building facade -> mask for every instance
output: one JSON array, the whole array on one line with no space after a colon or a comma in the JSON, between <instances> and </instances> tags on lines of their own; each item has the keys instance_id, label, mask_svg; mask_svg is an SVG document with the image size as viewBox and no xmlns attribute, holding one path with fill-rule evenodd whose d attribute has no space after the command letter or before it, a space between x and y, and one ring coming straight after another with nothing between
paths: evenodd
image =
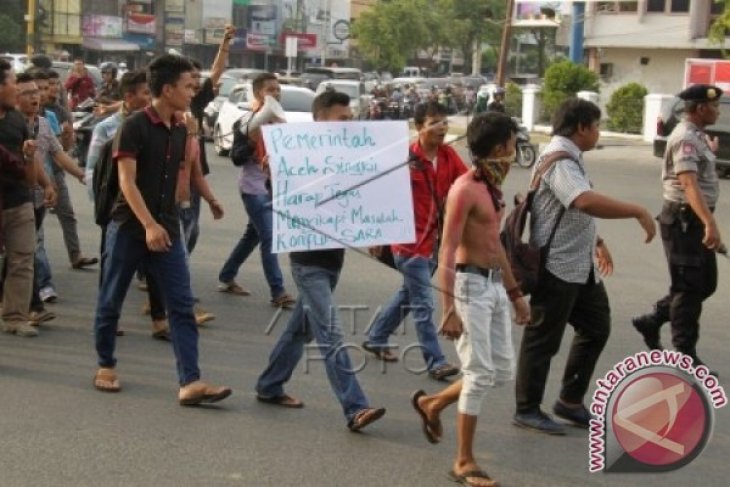
<instances>
[{"instance_id":1,"label":"building facade","mask_svg":"<svg viewBox=\"0 0 730 487\"><path fill-rule=\"evenodd\" d=\"M720 46L709 41L708 32L713 19L722 12L724 6L711 1L683 0L640 0L630 2L620 1L594 2L586 6L585 25L585 46L589 67L601 75L601 99L604 105L614 90L630 82L643 84L651 93L675 93L682 90L685 58L721 58Z\"/></svg>"},{"instance_id":2,"label":"building facade","mask_svg":"<svg viewBox=\"0 0 730 487\"><path fill-rule=\"evenodd\" d=\"M197 58L205 65L212 63L223 35L225 25L231 23L237 27L237 35L231 47L230 64L237 67L255 67L275 70L286 66L285 47L287 37L297 37L298 66L326 63L347 64L350 57L349 34L353 7L357 8L367 0L356 0L353 6L350 0L37 0L49 18L40 30L40 49L61 60L80 56L93 63L110 60L127 62L131 66L145 63L151 56L172 49Z\"/></svg>"}]
</instances>

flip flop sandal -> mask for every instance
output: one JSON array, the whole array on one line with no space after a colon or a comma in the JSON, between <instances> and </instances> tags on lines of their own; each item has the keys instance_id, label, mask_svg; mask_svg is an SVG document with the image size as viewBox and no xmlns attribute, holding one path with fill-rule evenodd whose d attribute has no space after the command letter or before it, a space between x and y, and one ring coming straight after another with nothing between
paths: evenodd
<instances>
[{"instance_id":1,"label":"flip flop sandal","mask_svg":"<svg viewBox=\"0 0 730 487\"><path fill-rule=\"evenodd\" d=\"M280 396L270 397L258 395L256 397L258 401L268 404L289 408L299 409L304 407L304 403L288 395L284 394Z\"/></svg>"},{"instance_id":2,"label":"flip flop sandal","mask_svg":"<svg viewBox=\"0 0 730 487\"><path fill-rule=\"evenodd\" d=\"M171 337L169 331L170 330L157 330L159 331L154 331L152 334L152 338L158 340L162 341L171 342Z\"/></svg>"},{"instance_id":3,"label":"flip flop sandal","mask_svg":"<svg viewBox=\"0 0 730 487\"><path fill-rule=\"evenodd\" d=\"M97 372L94 378L93 384L96 389L103 392L115 393L121 390L117 375L113 370L101 368Z\"/></svg>"},{"instance_id":4,"label":"flip flop sandal","mask_svg":"<svg viewBox=\"0 0 730 487\"><path fill-rule=\"evenodd\" d=\"M270 301L271 306L279 308L289 308L293 307L297 300L288 294L284 294Z\"/></svg>"},{"instance_id":5,"label":"flip flop sandal","mask_svg":"<svg viewBox=\"0 0 730 487\"><path fill-rule=\"evenodd\" d=\"M492 479L487 473L482 470L473 470L459 475L452 470L447 473L449 477L452 481L462 485L476 487L498 487L498 482ZM478 484L468 480L470 478L475 479L484 479L488 481L486 484Z\"/></svg>"},{"instance_id":6,"label":"flip flop sandal","mask_svg":"<svg viewBox=\"0 0 730 487\"><path fill-rule=\"evenodd\" d=\"M358 412L348 425L348 428L353 432L357 432L381 418L386 412L386 408L367 408Z\"/></svg>"},{"instance_id":7,"label":"flip flop sandal","mask_svg":"<svg viewBox=\"0 0 730 487\"><path fill-rule=\"evenodd\" d=\"M202 392L191 397L179 399L179 404L183 406L196 406L202 404L216 403L228 397L232 394L232 389L225 387L216 392Z\"/></svg>"},{"instance_id":8,"label":"flip flop sandal","mask_svg":"<svg viewBox=\"0 0 730 487\"><path fill-rule=\"evenodd\" d=\"M417 390L411 397L411 403L413 407L420 416L422 420L422 430L430 444L436 444L440 442L440 438L435 431L436 431L437 425L429 421L427 415L419 406L418 401L420 398L426 395L425 391L421 390Z\"/></svg>"},{"instance_id":9,"label":"flip flop sandal","mask_svg":"<svg viewBox=\"0 0 730 487\"><path fill-rule=\"evenodd\" d=\"M398 356L386 349L382 349L371 346L368 342L363 342L362 347L364 350L374 355L378 359L387 362L391 363L398 362Z\"/></svg>"},{"instance_id":10,"label":"flip flop sandal","mask_svg":"<svg viewBox=\"0 0 730 487\"><path fill-rule=\"evenodd\" d=\"M228 283L221 283L218 287L219 292L240 296L248 296L252 293L247 289L234 282Z\"/></svg>"}]
</instances>

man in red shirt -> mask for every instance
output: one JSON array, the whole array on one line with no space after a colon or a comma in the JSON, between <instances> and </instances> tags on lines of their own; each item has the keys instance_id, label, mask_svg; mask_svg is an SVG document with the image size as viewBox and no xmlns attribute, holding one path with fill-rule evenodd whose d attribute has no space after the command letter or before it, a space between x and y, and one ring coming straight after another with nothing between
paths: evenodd
<instances>
[{"instance_id":1,"label":"man in red shirt","mask_svg":"<svg viewBox=\"0 0 730 487\"><path fill-rule=\"evenodd\" d=\"M95 98L95 84L93 80L81 59L74 60L74 66L65 84L65 88L69 91L71 97L69 109L73 111L78 104L89 98Z\"/></svg>"},{"instance_id":2,"label":"man in red shirt","mask_svg":"<svg viewBox=\"0 0 730 487\"><path fill-rule=\"evenodd\" d=\"M456 179L468 170L454 149L444 143L448 125L446 107L435 101L418 106L414 117L419 139L410 147L410 169L416 236L416 243L392 246L396 267L403 275L404 283L384 309L373 324L363 348L382 360L390 362L398 361L397 355L390 351L388 340L408 313L412 310L419 343L430 375L439 380L459 373L459 368L447 363L438 341L437 332L433 319L434 303L431 280L436 265L435 258L442 219L444 203L449 190Z\"/></svg>"}]
</instances>

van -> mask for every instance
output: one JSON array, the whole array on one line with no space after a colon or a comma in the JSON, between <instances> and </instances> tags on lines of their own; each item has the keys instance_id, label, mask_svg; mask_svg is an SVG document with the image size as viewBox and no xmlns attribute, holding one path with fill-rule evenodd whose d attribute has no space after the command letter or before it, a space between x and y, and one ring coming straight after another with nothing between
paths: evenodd
<instances>
[{"instance_id":1,"label":"van","mask_svg":"<svg viewBox=\"0 0 730 487\"><path fill-rule=\"evenodd\" d=\"M25 71L29 64L29 60L27 54L16 54L7 53L3 54L0 54L0 58L1 58L9 62L16 73L20 73Z\"/></svg>"},{"instance_id":2,"label":"van","mask_svg":"<svg viewBox=\"0 0 730 487\"><path fill-rule=\"evenodd\" d=\"M719 146L716 162L716 168L719 176L730 177L730 96L725 95L720 98L720 115L715 124L706 127L704 132L711 137L719 137ZM684 101L675 96L671 103L664 107L657 121L657 134L653 142L653 150L655 157L663 159L666 148L668 137L682 118L684 111Z\"/></svg>"}]
</instances>

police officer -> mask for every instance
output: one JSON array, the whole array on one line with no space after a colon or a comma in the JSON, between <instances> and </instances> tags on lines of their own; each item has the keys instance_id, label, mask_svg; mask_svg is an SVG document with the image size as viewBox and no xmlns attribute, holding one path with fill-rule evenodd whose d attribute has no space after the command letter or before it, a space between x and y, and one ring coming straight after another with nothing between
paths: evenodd
<instances>
[{"instance_id":1,"label":"police officer","mask_svg":"<svg viewBox=\"0 0 730 487\"><path fill-rule=\"evenodd\" d=\"M666 320L671 322L673 346L679 351L692 357L696 366L703 365L697 356L696 346L699 338L699 322L703 301L714 293L717 283L716 251L724 248L716 220L713 215L718 196L719 186L715 162L718 145L717 137L711 139L704 131L706 126L714 124L719 116L719 101L723 91L712 85L695 85L677 94L684 102L685 117L672 132L668 139L663 164L662 176L664 205L658 218L671 278L670 293L656 303L653 312L634 318L631 322L642 335L647 346L652 349L662 349L659 329Z\"/></svg>"}]
</instances>

